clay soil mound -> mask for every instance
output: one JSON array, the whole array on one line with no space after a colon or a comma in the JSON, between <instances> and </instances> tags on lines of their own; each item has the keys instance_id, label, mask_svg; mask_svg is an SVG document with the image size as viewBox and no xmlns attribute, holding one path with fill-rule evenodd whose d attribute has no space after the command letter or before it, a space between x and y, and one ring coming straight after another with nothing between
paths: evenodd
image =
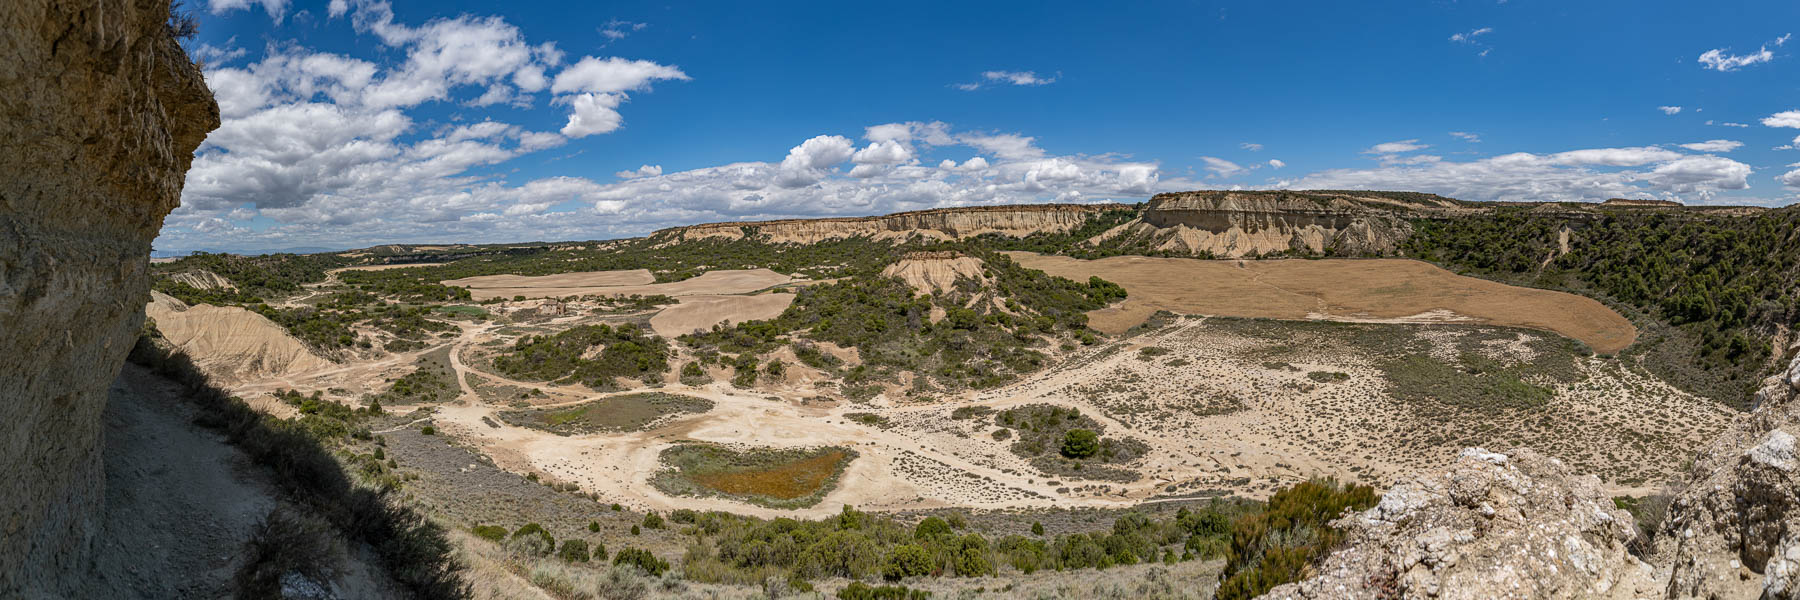
<instances>
[{"instance_id":1,"label":"clay soil mound","mask_svg":"<svg viewBox=\"0 0 1800 600\"><path fill-rule=\"evenodd\" d=\"M220 307L202 304L190 307L171 297L153 291L152 300L146 307L146 313L168 341L194 358L200 368L226 385L313 370L329 366L330 362L317 356L280 326L260 315L240 307Z\"/></svg>"},{"instance_id":2,"label":"clay soil mound","mask_svg":"<svg viewBox=\"0 0 1800 600\"><path fill-rule=\"evenodd\" d=\"M1079 281L1096 275L1125 287L1131 296L1123 304L1089 313L1093 327L1114 334L1134 326L1159 309L1188 314L1260 318L1333 320L1365 322L1472 322L1547 330L1581 341L1598 353L1614 353L1630 345L1638 333L1630 321L1594 299L1567 293L1519 287L1458 275L1424 262L1401 259L1349 259L1240 261L1122 256L1090 261L1024 252L1008 252L1021 265Z\"/></svg>"},{"instance_id":3,"label":"clay soil mound","mask_svg":"<svg viewBox=\"0 0 1800 600\"><path fill-rule=\"evenodd\" d=\"M790 306L796 296L788 293L768 293L755 295L697 295L681 297L678 304L664 309L650 319L650 325L657 335L668 338L711 329L714 325L736 323L754 320L765 320L777 317Z\"/></svg>"},{"instance_id":4,"label":"clay soil mound","mask_svg":"<svg viewBox=\"0 0 1800 600\"><path fill-rule=\"evenodd\" d=\"M914 253L884 269L881 274L885 277L898 277L919 292L926 294L951 291L959 280L966 279L980 280L983 275L983 262L976 258L950 253Z\"/></svg>"}]
</instances>

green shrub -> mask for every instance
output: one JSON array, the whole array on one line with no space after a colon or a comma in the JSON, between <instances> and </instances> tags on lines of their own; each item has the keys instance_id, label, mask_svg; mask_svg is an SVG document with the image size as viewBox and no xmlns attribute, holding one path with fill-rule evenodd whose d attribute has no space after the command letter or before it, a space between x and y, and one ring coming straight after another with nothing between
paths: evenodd
<instances>
[{"instance_id":1,"label":"green shrub","mask_svg":"<svg viewBox=\"0 0 1800 600\"><path fill-rule=\"evenodd\" d=\"M922 520L914 529L914 538L923 541L933 540L954 534L951 527L945 520L935 516L931 516Z\"/></svg>"},{"instance_id":2,"label":"green shrub","mask_svg":"<svg viewBox=\"0 0 1800 600\"><path fill-rule=\"evenodd\" d=\"M575 539L566 539L557 553L558 557L567 562L589 562L591 557L588 544L585 540Z\"/></svg>"},{"instance_id":3,"label":"green shrub","mask_svg":"<svg viewBox=\"0 0 1800 600\"><path fill-rule=\"evenodd\" d=\"M1098 434L1092 431L1083 429L1073 429L1066 432L1060 449L1061 455L1071 458L1087 458L1096 455L1100 448L1100 442Z\"/></svg>"},{"instance_id":4,"label":"green shrub","mask_svg":"<svg viewBox=\"0 0 1800 600\"><path fill-rule=\"evenodd\" d=\"M1041 536L1045 534L1045 529L1041 522L1033 522L1031 526L1031 532L1035 535Z\"/></svg>"},{"instance_id":5,"label":"green shrub","mask_svg":"<svg viewBox=\"0 0 1800 600\"><path fill-rule=\"evenodd\" d=\"M921 547L914 544L904 544L896 547L891 551L883 568L883 576L889 580L898 580L908 577L922 576L932 574L934 567L931 554Z\"/></svg>"},{"instance_id":6,"label":"green shrub","mask_svg":"<svg viewBox=\"0 0 1800 600\"><path fill-rule=\"evenodd\" d=\"M508 532L504 527L493 525L480 525L478 524L471 529L472 533L477 536L497 543L502 542L508 537Z\"/></svg>"},{"instance_id":7,"label":"green shrub","mask_svg":"<svg viewBox=\"0 0 1800 600\"><path fill-rule=\"evenodd\" d=\"M435 435L436 431L434 427L430 425L427 425L422 427L420 431L422 435L430 436Z\"/></svg>"},{"instance_id":8,"label":"green shrub","mask_svg":"<svg viewBox=\"0 0 1800 600\"><path fill-rule=\"evenodd\" d=\"M613 565L623 565L635 567L652 576L659 576L670 567L668 563L654 556L650 551L631 547L621 548L616 554L613 561Z\"/></svg>"},{"instance_id":9,"label":"green shrub","mask_svg":"<svg viewBox=\"0 0 1800 600\"><path fill-rule=\"evenodd\" d=\"M531 555L544 556L551 554L556 548L555 539L540 525L534 522L525 525L515 530L506 546L511 550Z\"/></svg>"},{"instance_id":10,"label":"green shrub","mask_svg":"<svg viewBox=\"0 0 1800 600\"><path fill-rule=\"evenodd\" d=\"M1372 487L1361 485L1342 485L1328 479L1303 482L1276 492L1261 511L1245 515L1232 524L1232 540L1216 598L1220 600L1248 600L1278 585L1299 580L1313 561L1322 557L1343 538L1343 533L1329 526L1329 522L1352 510L1365 510L1379 501Z\"/></svg>"},{"instance_id":11,"label":"green shrub","mask_svg":"<svg viewBox=\"0 0 1800 600\"><path fill-rule=\"evenodd\" d=\"M645 528L654 529L662 529L665 525L664 519L657 512L648 512L644 518L642 524Z\"/></svg>"}]
</instances>

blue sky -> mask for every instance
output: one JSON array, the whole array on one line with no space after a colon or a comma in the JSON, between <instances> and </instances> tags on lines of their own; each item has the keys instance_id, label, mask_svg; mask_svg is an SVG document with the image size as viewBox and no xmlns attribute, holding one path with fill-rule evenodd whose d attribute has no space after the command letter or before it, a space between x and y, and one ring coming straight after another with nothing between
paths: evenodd
<instances>
[{"instance_id":1,"label":"blue sky","mask_svg":"<svg viewBox=\"0 0 1800 600\"><path fill-rule=\"evenodd\" d=\"M188 44L221 103L225 123L198 152L181 208L168 218L157 250L345 248L392 242L484 242L612 238L693 222L798 216L874 214L932 207L1016 202L1142 200L1157 192L1193 189L1342 188L1430 191L1470 200L1602 200L1616 196L1678 199L1690 203L1787 205L1800 189L1800 40L1800 3L1462 1L1458 2L826 3L546 3L200 0L201 35Z\"/></svg>"}]
</instances>

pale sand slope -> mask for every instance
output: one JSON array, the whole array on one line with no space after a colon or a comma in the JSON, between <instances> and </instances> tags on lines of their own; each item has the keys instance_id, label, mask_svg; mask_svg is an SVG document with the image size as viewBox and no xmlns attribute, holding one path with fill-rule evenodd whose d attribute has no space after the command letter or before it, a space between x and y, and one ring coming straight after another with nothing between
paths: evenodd
<instances>
[{"instance_id":1,"label":"pale sand slope","mask_svg":"<svg viewBox=\"0 0 1800 600\"><path fill-rule=\"evenodd\" d=\"M226 385L328 367L330 362L311 353L305 345L288 334L285 329L259 314L237 307L220 307L202 304L189 307L177 299L152 291L152 302L146 305L146 312L166 339L192 357L200 368Z\"/></svg>"},{"instance_id":2,"label":"pale sand slope","mask_svg":"<svg viewBox=\"0 0 1800 600\"><path fill-rule=\"evenodd\" d=\"M715 325L737 323L753 320L764 320L776 318L792 304L796 295L788 293L768 293L755 295L694 295L681 297L678 304L665 308L650 319L650 325L657 335L670 338L699 331L706 331Z\"/></svg>"},{"instance_id":3,"label":"pale sand slope","mask_svg":"<svg viewBox=\"0 0 1800 600\"><path fill-rule=\"evenodd\" d=\"M525 297L532 298L590 295L624 296L635 295L660 295L675 296L747 293L791 282L793 278L768 269L709 271L699 276L679 282L655 284L646 270L575 273L536 277L509 275L483 276L444 281L443 284L469 288L474 299Z\"/></svg>"},{"instance_id":4,"label":"pale sand slope","mask_svg":"<svg viewBox=\"0 0 1800 600\"><path fill-rule=\"evenodd\" d=\"M1178 258L1114 257L1090 261L1024 252L1006 253L1027 267L1080 281L1096 275L1125 287L1131 297L1120 305L1089 313L1094 328L1110 333L1125 331L1156 311L1255 318L1349 320L1394 319L1420 321L1430 313L1446 318L1547 330L1582 341L1598 353L1614 353L1632 344L1638 332L1628 320L1596 300L1572 294L1520 287L1458 275L1427 263L1403 259L1235 260L1205 260Z\"/></svg>"},{"instance_id":5,"label":"pale sand slope","mask_svg":"<svg viewBox=\"0 0 1800 600\"><path fill-rule=\"evenodd\" d=\"M951 258L908 258L890 265L881 272L884 277L899 277L920 293L946 292L951 291L960 279L981 279L983 275L983 262L975 257L960 256Z\"/></svg>"}]
</instances>

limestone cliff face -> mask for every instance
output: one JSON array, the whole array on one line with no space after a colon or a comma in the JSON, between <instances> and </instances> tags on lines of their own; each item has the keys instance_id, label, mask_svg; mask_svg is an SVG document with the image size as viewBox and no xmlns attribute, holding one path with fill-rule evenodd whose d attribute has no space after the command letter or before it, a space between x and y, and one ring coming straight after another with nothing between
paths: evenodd
<instances>
[{"instance_id":1,"label":"limestone cliff face","mask_svg":"<svg viewBox=\"0 0 1800 600\"><path fill-rule=\"evenodd\" d=\"M1427 211L1449 210L1448 206L1435 206L1367 198L1357 198L1335 193L1201 191L1163 194L1152 197L1139 220L1107 232L1103 237L1124 236L1148 238L1156 249L1192 254L1208 253L1220 257L1239 257L1301 251L1317 254L1358 255L1389 253L1413 231L1408 219Z\"/></svg>"},{"instance_id":2,"label":"limestone cliff face","mask_svg":"<svg viewBox=\"0 0 1800 600\"><path fill-rule=\"evenodd\" d=\"M176 204L194 150L219 121L218 110L198 71L167 31L168 0L89 1L85 0L8 0L0 3L0 117L0 136L8 145L0 155L0 333L6 357L0 364L0 487L0 597L55 596L52 580L79 570L90 547L94 513L102 500L101 415L107 392L143 320L150 245L164 217Z\"/></svg>"},{"instance_id":3,"label":"limestone cliff face","mask_svg":"<svg viewBox=\"0 0 1800 600\"><path fill-rule=\"evenodd\" d=\"M864 236L880 239L901 238L915 235L938 239L955 239L993 233L1010 236L1023 236L1039 232L1062 232L1079 226L1091 215L1117 205L1020 205L950 208L898 213L884 216L856 218L836 218L703 224L662 230L651 236L672 241L714 238L737 239L745 236L746 231L769 236L770 241L781 243L813 243L825 240Z\"/></svg>"}]
</instances>

